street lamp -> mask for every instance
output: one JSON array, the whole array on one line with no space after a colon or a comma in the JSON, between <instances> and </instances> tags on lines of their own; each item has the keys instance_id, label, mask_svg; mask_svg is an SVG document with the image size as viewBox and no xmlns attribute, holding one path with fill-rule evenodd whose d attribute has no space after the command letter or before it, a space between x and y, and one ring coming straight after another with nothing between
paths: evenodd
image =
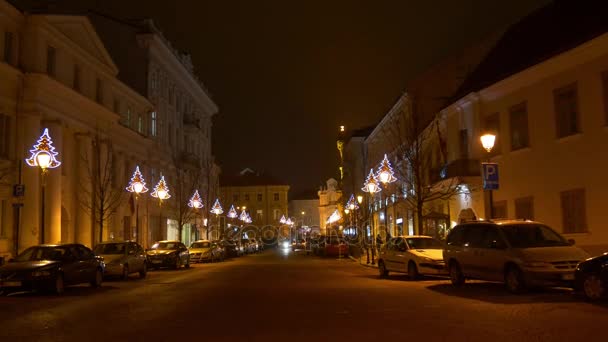
<instances>
[{"instance_id":1,"label":"street lamp","mask_svg":"<svg viewBox=\"0 0 608 342\"><path fill-rule=\"evenodd\" d=\"M353 223L353 215L355 215L355 211L360 208L355 199L354 194L351 194L350 198L346 204L346 208L345 213L349 214L350 212L350 225L352 229ZM360 195L361 199L362 201L362 198Z\"/></svg>"},{"instance_id":2,"label":"street lamp","mask_svg":"<svg viewBox=\"0 0 608 342\"><path fill-rule=\"evenodd\" d=\"M136 218L136 239L139 244L141 242L140 238L139 215L139 207L138 198L141 193L146 193L148 190L145 183L143 176L140 171L139 166L137 166L132 176L128 186L126 188L127 191L135 194Z\"/></svg>"},{"instance_id":3,"label":"street lamp","mask_svg":"<svg viewBox=\"0 0 608 342\"><path fill-rule=\"evenodd\" d=\"M218 229L220 228L219 215L223 213L223 210L221 205L219 201L219 199L216 199L210 211L212 213L216 215L216 220ZM221 238L221 233L220 236Z\"/></svg>"},{"instance_id":4,"label":"street lamp","mask_svg":"<svg viewBox=\"0 0 608 342\"><path fill-rule=\"evenodd\" d=\"M383 159L377 171L377 177L388 193L388 184L395 182L397 179L394 174L394 172L387 156L387 154L385 154ZM389 197L387 193L386 201L380 200L383 202L384 212L385 233L387 234L389 233L387 209Z\"/></svg>"},{"instance_id":5,"label":"street lamp","mask_svg":"<svg viewBox=\"0 0 608 342\"><path fill-rule=\"evenodd\" d=\"M196 217L198 214L198 209L200 209L204 206L203 203L202 199L197 189L195 191L189 201L188 204L189 207L194 209L195 211L195 226L196 224ZM199 230L197 226L197 228L197 239L198 237L198 232Z\"/></svg>"},{"instance_id":6,"label":"street lamp","mask_svg":"<svg viewBox=\"0 0 608 342\"><path fill-rule=\"evenodd\" d=\"M488 154L490 154L495 144L496 139L496 135L490 133L486 133L480 137L480 140L484 149L486 150ZM492 189L488 189L489 196L490 214L490 219L491 221L494 217L493 198L493 193ZM489 155L486 162L490 161ZM482 177L484 176L484 172L482 170Z\"/></svg>"},{"instance_id":7,"label":"street lamp","mask_svg":"<svg viewBox=\"0 0 608 342\"><path fill-rule=\"evenodd\" d=\"M45 200L46 174L50 168L51 169L59 167L61 163L56 157L60 154L54 150L56 149L52 144L52 140L48 132L48 128L45 128L42 134L37 141L37 142L29 152L31 153L30 157L25 160L27 164L32 167L39 167L41 171L41 217L40 232L39 236L41 243L45 243Z\"/></svg>"},{"instance_id":8,"label":"street lamp","mask_svg":"<svg viewBox=\"0 0 608 342\"><path fill-rule=\"evenodd\" d=\"M370 200L370 204L373 203L373 196L382 190L379 186L377 177L374 173L373 169L370 169L370 171L362 189L365 192L369 193ZM373 213L370 205L370 213L371 221L370 219L371 241L371 265L375 264L375 234L373 220Z\"/></svg>"},{"instance_id":9,"label":"street lamp","mask_svg":"<svg viewBox=\"0 0 608 342\"><path fill-rule=\"evenodd\" d=\"M160 179L156 186L151 194L151 197L158 198L159 202L159 231L162 231L162 202L170 198L169 189L164 177L161 175Z\"/></svg>"}]
</instances>

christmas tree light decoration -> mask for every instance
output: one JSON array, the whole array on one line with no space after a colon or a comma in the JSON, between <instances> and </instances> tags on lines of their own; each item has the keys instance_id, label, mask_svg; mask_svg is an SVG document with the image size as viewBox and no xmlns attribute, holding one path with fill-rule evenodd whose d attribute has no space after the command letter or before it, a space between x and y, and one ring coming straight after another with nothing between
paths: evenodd
<instances>
[{"instance_id":1,"label":"christmas tree light decoration","mask_svg":"<svg viewBox=\"0 0 608 342\"><path fill-rule=\"evenodd\" d=\"M252 224L252 220L249 214L247 214L247 218L245 222L246 223L250 224L251 222Z\"/></svg>"},{"instance_id":2,"label":"christmas tree light decoration","mask_svg":"<svg viewBox=\"0 0 608 342\"><path fill-rule=\"evenodd\" d=\"M391 183L396 181L397 179L394 174L394 172L386 154L385 154L383 159L378 169L377 173L377 177L380 181L381 182L385 184Z\"/></svg>"},{"instance_id":3,"label":"christmas tree light decoration","mask_svg":"<svg viewBox=\"0 0 608 342\"><path fill-rule=\"evenodd\" d=\"M245 210L242 210L241 214L239 216L239 220L243 221L244 223L247 219L247 214Z\"/></svg>"},{"instance_id":4,"label":"christmas tree light decoration","mask_svg":"<svg viewBox=\"0 0 608 342\"><path fill-rule=\"evenodd\" d=\"M362 189L364 192L368 192L371 194L373 194L381 191L380 187L378 185L378 181L375 175L374 174L373 169L370 169L370 171Z\"/></svg>"},{"instance_id":5,"label":"christmas tree light decoration","mask_svg":"<svg viewBox=\"0 0 608 342\"><path fill-rule=\"evenodd\" d=\"M359 207L355 199L354 194L351 194L351 195L346 205L346 208L351 211L353 211L359 209Z\"/></svg>"},{"instance_id":6,"label":"christmas tree light decoration","mask_svg":"<svg viewBox=\"0 0 608 342\"><path fill-rule=\"evenodd\" d=\"M48 132L48 128L45 128L42 135L39 138L36 143L30 151L31 155L29 159L25 159L26 163L30 166L35 167L37 166L41 168L44 174L48 169L56 168L61 165L61 162L56 159L59 153L55 151L55 148L52 144L52 140Z\"/></svg>"},{"instance_id":7,"label":"christmas tree light decoration","mask_svg":"<svg viewBox=\"0 0 608 342\"><path fill-rule=\"evenodd\" d=\"M151 196L157 198L162 201L168 199L172 196L169 194L169 190L166 182L163 175L160 179L159 181L151 194Z\"/></svg>"},{"instance_id":8,"label":"christmas tree light decoration","mask_svg":"<svg viewBox=\"0 0 608 342\"><path fill-rule=\"evenodd\" d=\"M219 215L223 213L223 210L219 201L217 198L210 212L214 214Z\"/></svg>"},{"instance_id":9,"label":"christmas tree light decoration","mask_svg":"<svg viewBox=\"0 0 608 342\"><path fill-rule=\"evenodd\" d=\"M238 216L238 214L235 209L233 205L232 204L226 216L232 219L237 218Z\"/></svg>"},{"instance_id":10,"label":"christmas tree light decoration","mask_svg":"<svg viewBox=\"0 0 608 342\"><path fill-rule=\"evenodd\" d=\"M188 203L188 206L192 208L199 209L203 207L202 198L201 198L199 193L196 189L193 195L190 199Z\"/></svg>"},{"instance_id":11,"label":"christmas tree light decoration","mask_svg":"<svg viewBox=\"0 0 608 342\"><path fill-rule=\"evenodd\" d=\"M286 224L287 221L284 215L282 215L279 221L281 224Z\"/></svg>"},{"instance_id":12,"label":"christmas tree light decoration","mask_svg":"<svg viewBox=\"0 0 608 342\"><path fill-rule=\"evenodd\" d=\"M126 188L127 191L138 194L142 193L146 193L149 189L146 186L143 176L140 171L138 166L136 166L136 168L133 174L128 186Z\"/></svg>"}]
</instances>

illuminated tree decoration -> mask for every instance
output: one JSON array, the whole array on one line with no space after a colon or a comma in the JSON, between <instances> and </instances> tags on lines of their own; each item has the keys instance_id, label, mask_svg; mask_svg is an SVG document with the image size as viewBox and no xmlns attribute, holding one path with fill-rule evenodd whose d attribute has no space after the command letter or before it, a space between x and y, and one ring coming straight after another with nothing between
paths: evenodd
<instances>
[{"instance_id":1,"label":"illuminated tree decoration","mask_svg":"<svg viewBox=\"0 0 608 342\"><path fill-rule=\"evenodd\" d=\"M238 214L235 209L233 205L232 204L226 216L232 219L237 218L238 216Z\"/></svg>"},{"instance_id":2,"label":"illuminated tree decoration","mask_svg":"<svg viewBox=\"0 0 608 342\"><path fill-rule=\"evenodd\" d=\"M143 176L140 171L138 166L136 166L136 168L133 174L128 186L126 188L127 191L137 193L135 194L145 193L149 190L146 186Z\"/></svg>"},{"instance_id":3,"label":"illuminated tree decoration","mask_svg":"<svg viewBox=\"0 0 608 342\"><path fill-rule=\"evenodd\" d=\"M210 211L210 212L215 214L218 215L223 213L223 210L219 201L219 199L216 199L216 200Z\"/></svg>"},{"instance_id":4,"label":"illuminated tree decoration","mask_svg":"<svg viewBox=\"0 0 608 342\"><path fill-rule=\"evenodd\" d=\"M284 215L282 215L279 221L281 224L286 224L287 220Z\"/></svg>"},{"instance_id":5,"label":"illuminated tree decoration","mask_svg":"<svg viewBox=\"0 0 608 342\"><path fill-rule=\"evenodd\" d=\"M168 199L172 196L169 194L169 190L168 187L164 178L162 175L159 181L151 194L151 196L157 198L162 201Z\"/></svg>"},{"instance_id":6,"label":"illuminated tree decoration","mask_svg":"<svg viewBox=\"0 0 608 342\"><path fill-rule=\"evenodd\" d=\"M247 214L245 210L242 210L241 214L239 216L239 220L243 221L244 223L247 219Z\"/></svg>"},{"instance_id":7,"label":"illuminated tree decoration","mask_svg":"<svg viewBox=\"0 0 608 342\"><path fill-rule=\"evenodd\" d=\"M373 169L370 169L370 172L366 180L362 189L364 192L368 192L371 194L373 194L381 191L380 187L378 185L378 181L375 175L374 174Z\"/></svg>"},{"instance_id":8,"label":"illuminated tree decoration","mask_svg":"<svg viewBox=\"0 0 608 342\"><path fill-rule=\"evenodd\" d=\"M396 181L397 179L394 174L394 172L386 154L385 154L383 159L378 169L377 174L377 179L381 182L385 184L391 183Z\"/></svg>"},{"instance_id":9,"label":"illuminated tree decoration","mask_svg":"<svg viewBox=\"0 0 608 342\"><path fill-rule=\"evenodd\" d=\"M48 128L45 128L42 135L39 138L36 143L30 151L31 153L31 157L25 160L28 165L34 167L39 166L44 173L49 169L56 168L61 165L61 162L56 159L59 153L55 151L55 148L52 144L52 140L48 132Z\"/></svg>"},{"instance_id":10,"label":"illuminated tree decoration","mask_svg":"<svg viewBox=\"0 0 608 342\"><path fill-rule=\"evenodd\" d=\"M249 214L247 214L247 217L245 223L252 223L252 220Z\"/></svg>"},{"instance_id":11,"label":"illuminated tree decoration","mask_svg":"<svg viewBox=\"0 0 608 342\"><path fill-rule=\"evenodd\" d=\"M190 199L188 203L188 206L192 208L199 209L203 207L202 199L197 189L194 193L193 195Z\"/></svg>"},{"instance_id":12,"label":"illuminated tree decoration","mask_svg":"<svg viewBox=\"0 0 608 342\"><path fill-rule=\"evenodd\" d=\"M346 206L347 209L352 211L355 210L359 209L359 207L356 200L355 199L354 194L351 194L350 198L347 203Z\"/></svg>"}]
</instances>

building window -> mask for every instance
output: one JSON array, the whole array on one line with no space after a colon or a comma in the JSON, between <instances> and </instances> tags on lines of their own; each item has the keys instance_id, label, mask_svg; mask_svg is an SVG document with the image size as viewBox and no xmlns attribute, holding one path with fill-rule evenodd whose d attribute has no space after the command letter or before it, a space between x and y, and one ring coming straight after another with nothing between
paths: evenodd
<instances>
[{"instance_id":1,"label":"building window","mask_svg":"<svg viewBox=\"0 0 608 342\"><path fill-rule=\"evenodd\" d=\"M144 133L143 130L144 125L143 124L143 118L141 114L139 114L138 117L138 124L137 128L138 132L142 134Z\"/></svg>"},{"instance_id":2,"label":"building window","mask_svg":"<svg viewBox=\"0 0 608 342\"><path fill-rule=\"evenodd\" d=\"M586 220L585 191L585 189L575 189L571 190L560 192L563 224L563 233L581 233L587 231Z\"/></svg>"},{"instance_id":3,"label":"building window","mask_svg":"<svg viewBox=\"0 0 608 342\"><path fill-rule=\"evenodd\" d=\"M256 213L256 219L258 222L263 220L263 210L257 210Z\"/></svg>"},{"instance_id":4,"label":"building window","mask_svg":"<svg viewBox=\"0 0 608 342\"><path fill-rule=\"evenodd\" d=\"M577 85L576 83L554 90L554 99L556 126L556 134L557 138L561 138L579 133L580 129L578 109L577 98Z\"/></svg>"},{"instance_id":5,"label":"building window","mask_svg":"<svg viewBox=\"0 0 608 342\"><path fill-rule=\"evenodd\" d=\"M100 105L103 101L103 84L101 80L102 79L97 78L96 81L96 102L100 103Z\"/></svg>"},{"instance_id":6,"label":"building window","mask_svg":"<svg viewBox=\"0 0 608 342\"><path fill-rule=\"evenodd\" d=\"M279 201L280 195L279 197L279 193L274 193L274 201Z\"/></svg>"},{"instance_id":7,"label":"building window","mask_svg":"<svg viewBox=\"0 0 608 342\"><path fill-rule=\"evenodd\" d=\"M467 159L468 157L468 134L467 129L461 129L459 133L459 146L460 158L463 159Z\"/></svg>"},{"instance_id":8,"label":"building window","mask_svg":"<svg viewBox=\"0 0 608 342\"><path fill-rule=\"evenodd\" d=\"M484 133L490 133L496 135L494 146L490 153L492 155L496 155L500 154L501 149L500 144L501 139L500 134L500 113L493 113L488 115L484 117L483 126Z\"/></svg>"},{"instance_id":9,"label":"building window","mask_svg":"<svg viewBox=\"0 0 608 342\"><path fill-rule=\"evenodd\" d=\"M125 117L126 122L126 126L129 127L130 127L131 121L131 108L129 107L127 107L126 114L126 119Z\"/></svg>"},{"instance_id":10,"label":"building window","mask_svg":"<svg viewBox=\"0 0 608 342\"><path fill-rule=\"evenodd\" d=\"M515 214L517 219L523 219L534 220L534 206L533 197L529 196L531 197L527 197L515 199Z\"/></svg>"},{"instance_id":11,"label":"building window","mask_svg":"<svg viewBox=\"0 0 608 342\"><path fill-rule=\"evenodd\" d=\"M496 219L503 219L508 217L507 208L507 201L502 200L504 201L498 201L493 203L493 218Z\"/></svg>"},{"instance_id":12,"label":"building window","mask_svg":"<svg viewBox=\"0 0 608 342\"><path fill-rule=\"evenodd\" d=\"M605 114L604 121L604 125L608 127L608 71L606 71L602 73L602 81L603 91L604 111L604 116Z\"/></svg>"},{"instance_id":13,"label":"building window","mask_svg":"<svg viewBox=\"0 0 608 342\"><path fill-rule=\"evenodd\" d=\"M77 91L79 91L81 90L80 79L80 68L78 65L74 65L73 76L73 89Z\"/></svg>"},{"instance_id":14,"label":"building window","mask_svg":"<svg viewBox=\"0 0 608 342\"><path fill-rule=\"evenodd\" d=\"M5 32L4 47L4 61L9 64L12 64L13 58L13 33L11 32Z\"/></svg>"},{"instance_id":15,"label":"building window","mask_svg":"<svg viewBox=\"0 0 608 342\"><path fill-rule=\"evenodd\" d=\"M249 201L250 199L250 198L249 194L246 194L244 195L245 201Z\"/></svg>"},{"instance_id":16,"label":"building window","mask_svg":"<svg viewBox=\"0 0 608 342\"><path fill-rule=\"evenodd\" d=\"M273 209L273 219L275 220L279 220L281 215L281 210L279 209Z\"/></svg>"},{"instance_id":17,"label":"building window","mask_svg":"<svg viewBox=\"0 0 608 342\"><path fill-rule=\"evenodd\" d=\"M0 158L8 159L9 143L9 138L11 130L10 129L10 117L4 114L0 114Z\"/></svg>"},{"instance_id":18,"label":"building window","mask_svg":"<svg viewBox=\"0 0 608 342\"><path fill-rule=\"evenodd\" d=\"M263 200L263 197L261 193L258 193L257 196L257 201L260 202Z\"/></svg>"},{"instance_id":19,"label":"building window","mask_svg":"<svg viewBox=\"0 0 608 342\"><path fill-rule=\"evenodd\" d=\"M151 114L151 135L153 136L157 136L157 113L154 111L152 111Z\"/></svg>"},{"instance_id":20,"label":"building window","mask_svg":"<svg viewBox=\"0 0 608 342\"><path fill-rule=\"evenodd\" d=\"M48 46L47 51L47 63L46 70L48 75L52 77L56 76L55 75L56 67L56 50L54 47Z\"/></svg>"},{"instance_id":21,"label":"building window","mask_svg":"<svg viewBox=\"0 0 608 342\"><path fill-rule=\"evenodd\" d=\"M511 149L513 151L528 147L529 147L529 142L528 119L527 108L526 101L522 103L517 105L510 108L510 127Z\"/></svg>"}]
</instances>

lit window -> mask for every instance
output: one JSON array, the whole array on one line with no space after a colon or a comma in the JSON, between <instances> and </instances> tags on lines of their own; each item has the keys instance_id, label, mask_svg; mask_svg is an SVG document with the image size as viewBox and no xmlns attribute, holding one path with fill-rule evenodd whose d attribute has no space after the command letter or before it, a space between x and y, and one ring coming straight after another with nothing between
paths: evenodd
<instances>
[{"instance_id":1,"label":"lit window","mask_svg":"<svg viewBox=\"0 0 608 342\"><path fill-rule=\"evenodd\" d=\"M157 136L157 115L155 111L154 111L152 112L151 113L151 135L153 136Z\"/></svg>"},{"instance_id":2,"label":"lit window","mask_svg":"<svg viewBox=\"0 0 608 342\"><path fill-rule=\"evenodd\" d=\"M143 118L141 114L139 114L138 117L138 131L139 133L143 133Z\"/></svg>"}]
</instances>

